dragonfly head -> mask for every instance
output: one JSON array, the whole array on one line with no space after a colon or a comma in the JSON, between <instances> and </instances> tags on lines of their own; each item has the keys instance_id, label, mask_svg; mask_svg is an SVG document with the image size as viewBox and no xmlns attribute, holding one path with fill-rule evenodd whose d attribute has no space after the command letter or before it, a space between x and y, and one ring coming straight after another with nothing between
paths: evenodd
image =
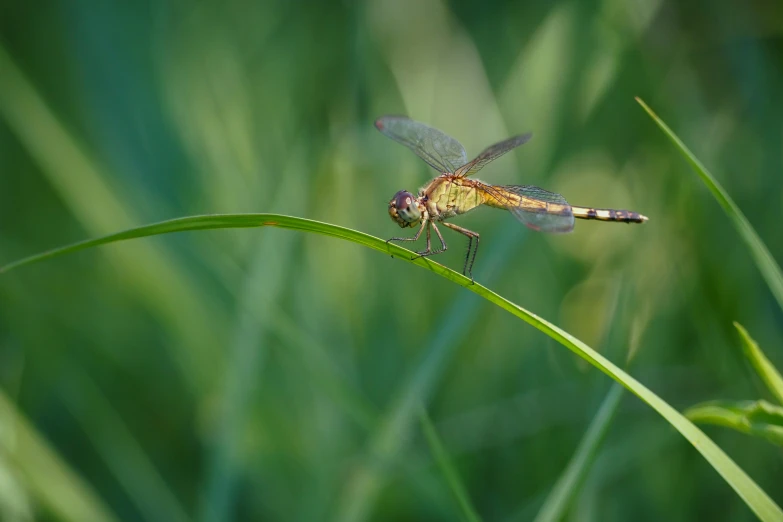
<instances>
[{"instance_id":1,"label":"dragonfly head","mask_svg":"<svg viewBox=\"0 0 783 522\"><path fill-rule=\"evenodd\" d=\"M402 190L395 194L393 198L389 203L389 214L393 221L397 223L401 228L410 227L414 227L422 221L422 217L423 205L418 198L414 197L410 192Z\"/></svg>"}]
</instances>

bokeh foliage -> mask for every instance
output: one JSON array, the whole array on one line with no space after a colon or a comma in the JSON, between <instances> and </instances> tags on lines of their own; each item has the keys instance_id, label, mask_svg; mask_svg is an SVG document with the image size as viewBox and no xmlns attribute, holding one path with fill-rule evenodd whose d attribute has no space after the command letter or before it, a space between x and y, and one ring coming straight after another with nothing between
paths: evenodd
<instances>
[{"instance_id":1,"label":"bokeh foliage","mask_svg":"<svg viewBox=\"0 0 783 522\"><path fill-rule=\"evenodd\" d=\"M470 153L516 132L533 131L533 141L481 172L486 181L533 183L561 193L572 203L635 209L652 218L643 227L581 222L567 237L546 237L524 231L510 216L483 209L459 221L482 234L476 279L576 335L621 365L634 345L633 374L677 408L706 400L761 396L764 387L736 349L735 319L752 332L774 366L782 367L781 311L729 220L688 166L632 100L637 94L651 104L723 184L778 261L783 257L778 221L783 195L781 75L783 8L765 3L639 1L449 3L406 0L399 2L178 2L98 6L86 2L3 5L0 16L0 264L61 244L167 218L215 212L280 212L327 221L387 237L399 232L384 213L387 201L398 188L415 189L433 174L417 158L372 129L375 116L401 112L436 126L463 141ZM9 413L0 418L0 519L83 520L75 506L92 501L95 520L321 520L450 520L460 515L416 418L400 418L401 404L423 402L477 512L486 520L531 519L566 465L610 385L607 379L535 331L433 275L355 246L267 229L189 233L108 246L0 277L0 383L6 402L38 432L39 452L20 452ZM569 516L602 520L751 519L750 512L688 444L633 397L622 402ZM780 505L783 460L765 443L717 428L707 431ZM24 471L47 458L70 486L37 487ZM461 267L462 238L449 236L451 248L439 261ZM73 504L70 511L40 494L41 490Z\"/></svg>"}]
</instances>

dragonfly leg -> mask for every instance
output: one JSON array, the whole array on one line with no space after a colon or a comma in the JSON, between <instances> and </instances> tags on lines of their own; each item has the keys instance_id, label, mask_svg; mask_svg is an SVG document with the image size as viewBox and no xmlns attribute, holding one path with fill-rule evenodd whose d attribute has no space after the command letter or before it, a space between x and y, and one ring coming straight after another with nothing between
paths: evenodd
<instances>
[{"instance_id":1,"label":"dragonfly leg","mask_svg":"<svg viewBox=\"0 0 783 522\"><path fill-rule=\"evenodd\" d=\"M424 252L431 252L432 248L431 247L431 226L427 226L426 239L426 248Z\"/></svg>"},{"instance_id":2,"label":"dragonfly leg","mask_svg":"<svg viewBox=\"0 0 783 522\"><path fill-rule=\"evenodd\" d=\"M439 230L433 221L429 221L429 226L427 232L427 246L426 250L417 253L418 255L411 260L416 259L419 257L425 257L433 255L439 254L447 250L447 246ZM439 249L433 250L431 246L431 234L430 227L435 230L438 237L441 242L441 248Z\"/></svg>"},{"instance_id":3,"label":"dragonfly leg","mask_svg":"<svg viewBox=\"0 0 783 522\"><path fill-rule=\"evenodd\" d=\"M429 243L429 227L428 227L429 221L424 219L421 226L417 232L413 237L393 237L385 241L387 244L392 241L417 241L421 235L421 234L426 226L428 229L427 233L428 235L428 245Z\"/></svg>"},{"instance_id":4,"label":"dragonfly leg","mask_svg":"<svg viewBox=\"0 0 783 522\"><path fill-rule=\"evenodd\" d=\"M438 236L439 239L441 243L441 249L434 251L433 254L436 254L441 253L447 250L447 246L439 230L436 226L434 222L432 222L432 226ZM445 221L443 225L446 225Z\"/></svg>"},{"instance_id":5,"label":"dragonfly leg","mask_svg":"<svg viewBox=\"0 0 783 522\"><path fill-rule=\"evenodd\" d=\"M476 256L479 244L480 237L478 233L469 230L464 228L447 222L443 222L444 226L463 234L469 238L469 242L463 270L463 275L469 276L473 282L472 269ZM474 243L474 238L475 240L475 246Z\"/></svg>"}]
</instances>

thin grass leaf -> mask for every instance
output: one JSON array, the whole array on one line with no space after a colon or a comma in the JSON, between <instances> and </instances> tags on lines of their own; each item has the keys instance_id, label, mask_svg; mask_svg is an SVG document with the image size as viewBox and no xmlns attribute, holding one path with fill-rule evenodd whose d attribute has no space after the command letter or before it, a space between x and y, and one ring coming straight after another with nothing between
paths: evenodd
<instances>
[{"instance_id":1,"label":"thin grass leaf","mask_svg":"<svg viewBox=\"0 0 783 522\"><path fill-rule=\"evenodd\" d=\"M150 194L139 195L132 186L118 186L120 180L116 177L109 182L111 177L107 170L52 109L39 91L0 42L0 119L16 137L74 217L90 234L98 236L128 227L139 221L136 205L142 196L149 202ZM225 311L199 291L199 287L164 252L149 245L140 245L131 256L112 251L106 256L114 262L120 261L117 267L124 275L117 281L124 285L153 312L162 319L179 340L165 345L171 351L192 392L199 394L212 387L210 370L215 367L217 358L212 349L222 337L216 325L226 324Z\"/></svg>"},{"instance_id":2,"label":"thin grass leaf","mask_svg":"<svg viewBox=\"0 0 783 522\"><path fill-rule=\"evenodd\" d=\"M425 407L422 404L419 409L419 417L422 427L424 433L431 451L436 461L459 505L464 519L469 522L480 522L480 518L472 505L472 503L459 475L453 465L446 450L441 441L426 411Z\"/></svg>"},{"instance_id":3,"label":"thin grass leaf","mask_svg":"<svg viewBox=\"0 0 783 522\"><path fill-rule=\"evenodd\" d=\"M390 404L379 418L376 428L370 435L366 452L344 487L333 520L341 522L360 522L368 519L379 494L385 484L389 466L395 465L403 454L415 421L418 406L427 401L460 343L478 317L481 301L471 294L466 293L454 299L440 314L437 329L421 344L427 348L397 389ZM476 270L491 279L501 272L500 268L512 258L513 248L519 248L520 242L505 241L492 245L482 258L482 265ZM501 236L507 237L516 231L517 225L509 222Z\"/></svg>"},{"instance_id":4,"label":"thin grass leaf","mask_svg":"<svg viewBox=\"0 0 783 522\"><path fill-rule=\"evenodd\" d=\"M639 97L635 99L651 117L677 147L699 176L724 210L739 232L741 237L748 247L753 258L781 308L783 310L783 273L769 251L743 213L720 184L677 136Z\"/></svg>"},{"instance_id":5,"label":"thin grass leaf","mask_svg":"<svg viewBox=\"0 0 783 522\"><path fill-rule=\"evenodd\" d=\"M29 257L0 268L0 275L12 269L95 246L123 240L179 231L224 228L243 228L268 226L317 233L323 235L345 239L394 256L427 269L470 290L531 325L561 344L621 384L660 414L690 442L737 493L754 513L763 521L783 521L783 510L727 455L698 428L690 421L646 387L600 354L568 333L457 272L426 258L417 257L410 251L361 232L321 222L277 214L227 214L221 215L187 217L162 222L133 229L100 238L85 241Z\"/></svg>"},{"instance_id":6,"label":"thin grass leaf","mask_svg":"<svg viewBox=\"0 0 783 522\"><path fill-rule=\"evenodd\" d=\"M378 238L353 230L315 221L276 214L218 214L214 215L199 215L173 219L131 229L94 239L86 240L31 256L0 267L0 274L25 266L70 253L106 244L132 239L177 232L200 230L242 228L255 228L269 226L306 231L349 240L379 250L410 254L410 252L390 243L388 250L384 241L382 247L377 244Z\"/></svg>"},{"instance_id":7,"label":"thin grass leaf","mask_svg":"<svg viewBox=\"0 0 783 522\"><path fill-rule=\"evenodd\" d=\"M769 390L776 399L780 405L783 405L783 377L771 363L760 349L757 343L751 338L746 330L738 323L734 321L734 325L737 329L742 339L742 344L745 355L751 363L759 376L767 386Z\"/></svg>"},{"instance_id":8,"label":"thin grass leaf","mask_svg":"<svg viewBox=\"0 0 783 522\"><path fill-rule=\"evenodd\" d=\"M734 402L720 401L712 401L699 404L688 409L684 414L693 422L723 426L757 437L764 438L777 445L783 446L783 407L777 406L762 400L757 401L738 401Z\"/></svg>"},{"instance_id":9,"label":"thin grass leaf","mask_svg":"<svg viewBox=\"0 0 783 522\"><path fill-rule=\"evenodd\" d=\"M187 522L191 520L164 478L157 469L153 460L146 452L127 425L121 415L114 407L95 382L85 373L75 366L68 369L69 381L74 384L65 388L62 399L67 409L82 427L85 434L110 471L146 520L152 521Z\"/></svg>"},{"instance_id":10,"label":"thin grass leaf","mask_svg":"<svg viewBox=\"0 0 783 522\"><path fill-rule=\"evenodd\" d=\"M538 512L535 521L557 521L563 519L569 509L574 510L579 508L572 506L575 497L579 494L583 497L588 493L581 488L592 467L622 399L624 390L619 384L615 383L606 395L579 444L567 467L560 476ZM624 364L629 365L638 353L638 347L649 317L646 308L630 307L632 296L619 285L609 307L611 319L610 324L626 324L627 321L618 321L617 317L622 317L632 309L632 318L629 332L624 328L613 328L611 336L607 341L607 346L623 345L620 339L629 339ZM521 515L526 511L522 510L518 513Z\"/></svg>"},{"instance_id":11,"label":"thin grass leaf","mask_svg":"<svg viewBox=\"0 0 783 522\"><path fill-rule=\"evenodd\" d=\"M301 237L291 234L278 233L257 235L252 260L239 286L235 324L223 388L222 403L213 441L205 453L206 480L200 503L198 519L202 522L217 522L234 518L234 511L242 475L246 470L238 441L250 418L250 399L253 390L264 377L264 366L269 349L268 328L286 282L294 249ZM294 201L293 206L297 208L304 206L304 199L296 196L305 167L299 161L305 154L296 154L293 161L285 170L282 183L273 196L273 202Z\"/></svg>"},{"instance_id":12,"label":"thin grass leaf","mask_svg":"<svg viewBox=\"0 0 783 522\"><path fill-rule=\"evenodd\" d=\"M562 519L571 503L574 495L587 473L609 428L623 396L624 388L618 384L614 384L602 402L600 407L567 467L551 491L536 517L534 522L555 522Z\"/></svg>"},{"instance_id":13,"label":"thin grass leaf","mask_svg":"<svg viewBox=\"0 0 783 522\"><path fill-rule=\"evenodd\" d=\"M379 414L375 407L350 379L341 370L321 343L311 336L285 312L278 307L274 307L269 328L284 344L278 350L280 357L295 357L300 360L299 364L308 372L310 378L327 397L335 404L340 406L345 414L366 431L370 431L378 422Z\"/></svg>"},{"instance_id":14,"label":"thin grass leaf","mask_svg":"<svg viewBox=\"0 0 783 522\"><path fill-rule=\"evenodd\" d=\"M14 404L0 390L0 449L23 474L25 486L40 505L58 520L73 522L114 522L118 520L96 493L79 475L66 464L16 408Z\"/></svg>"}]
</instances>

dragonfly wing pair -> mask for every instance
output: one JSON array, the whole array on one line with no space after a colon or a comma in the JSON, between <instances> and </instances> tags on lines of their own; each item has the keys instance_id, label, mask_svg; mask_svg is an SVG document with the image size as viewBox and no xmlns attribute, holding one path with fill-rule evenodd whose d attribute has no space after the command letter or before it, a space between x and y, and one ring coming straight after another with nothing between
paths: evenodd
<instances>
[{"instance_id":1,"label":"dragonfly wing pair","mask_svg":"<svg viewBox=\"0 0 783 522\"><path fill-rule=\"evenodd\" d=\"M464 147L455 139L438 130L403 116L385 116L375 121L376 128L385 135L409 148L432 167L442 173L448 173L461 177L471 176L491 162L511 150L529 141L531 134L518 135L488 147L472 161L468 162ZM528 185L497 186L480 183L476 188L484 193L488 205L508 209L517 219L530 228L539 231L553 233L570 232L574 226L574 217L570 206L561 195Z\"/></svg>"},{"instance_id":2,"label":"dragonfly wing pair","mask_svg":"<svg viewBox=\"0 0 783 522\"><path fill-rule=\"evenodd\" d=\"M447 172L452 173L467 163L467 155L463 146L455 139L438 130L403 116L386 116L376 120L375 125L378 130L388 137L408 147L428 164L441 173Z\"/></svg>"}]
</instances>

